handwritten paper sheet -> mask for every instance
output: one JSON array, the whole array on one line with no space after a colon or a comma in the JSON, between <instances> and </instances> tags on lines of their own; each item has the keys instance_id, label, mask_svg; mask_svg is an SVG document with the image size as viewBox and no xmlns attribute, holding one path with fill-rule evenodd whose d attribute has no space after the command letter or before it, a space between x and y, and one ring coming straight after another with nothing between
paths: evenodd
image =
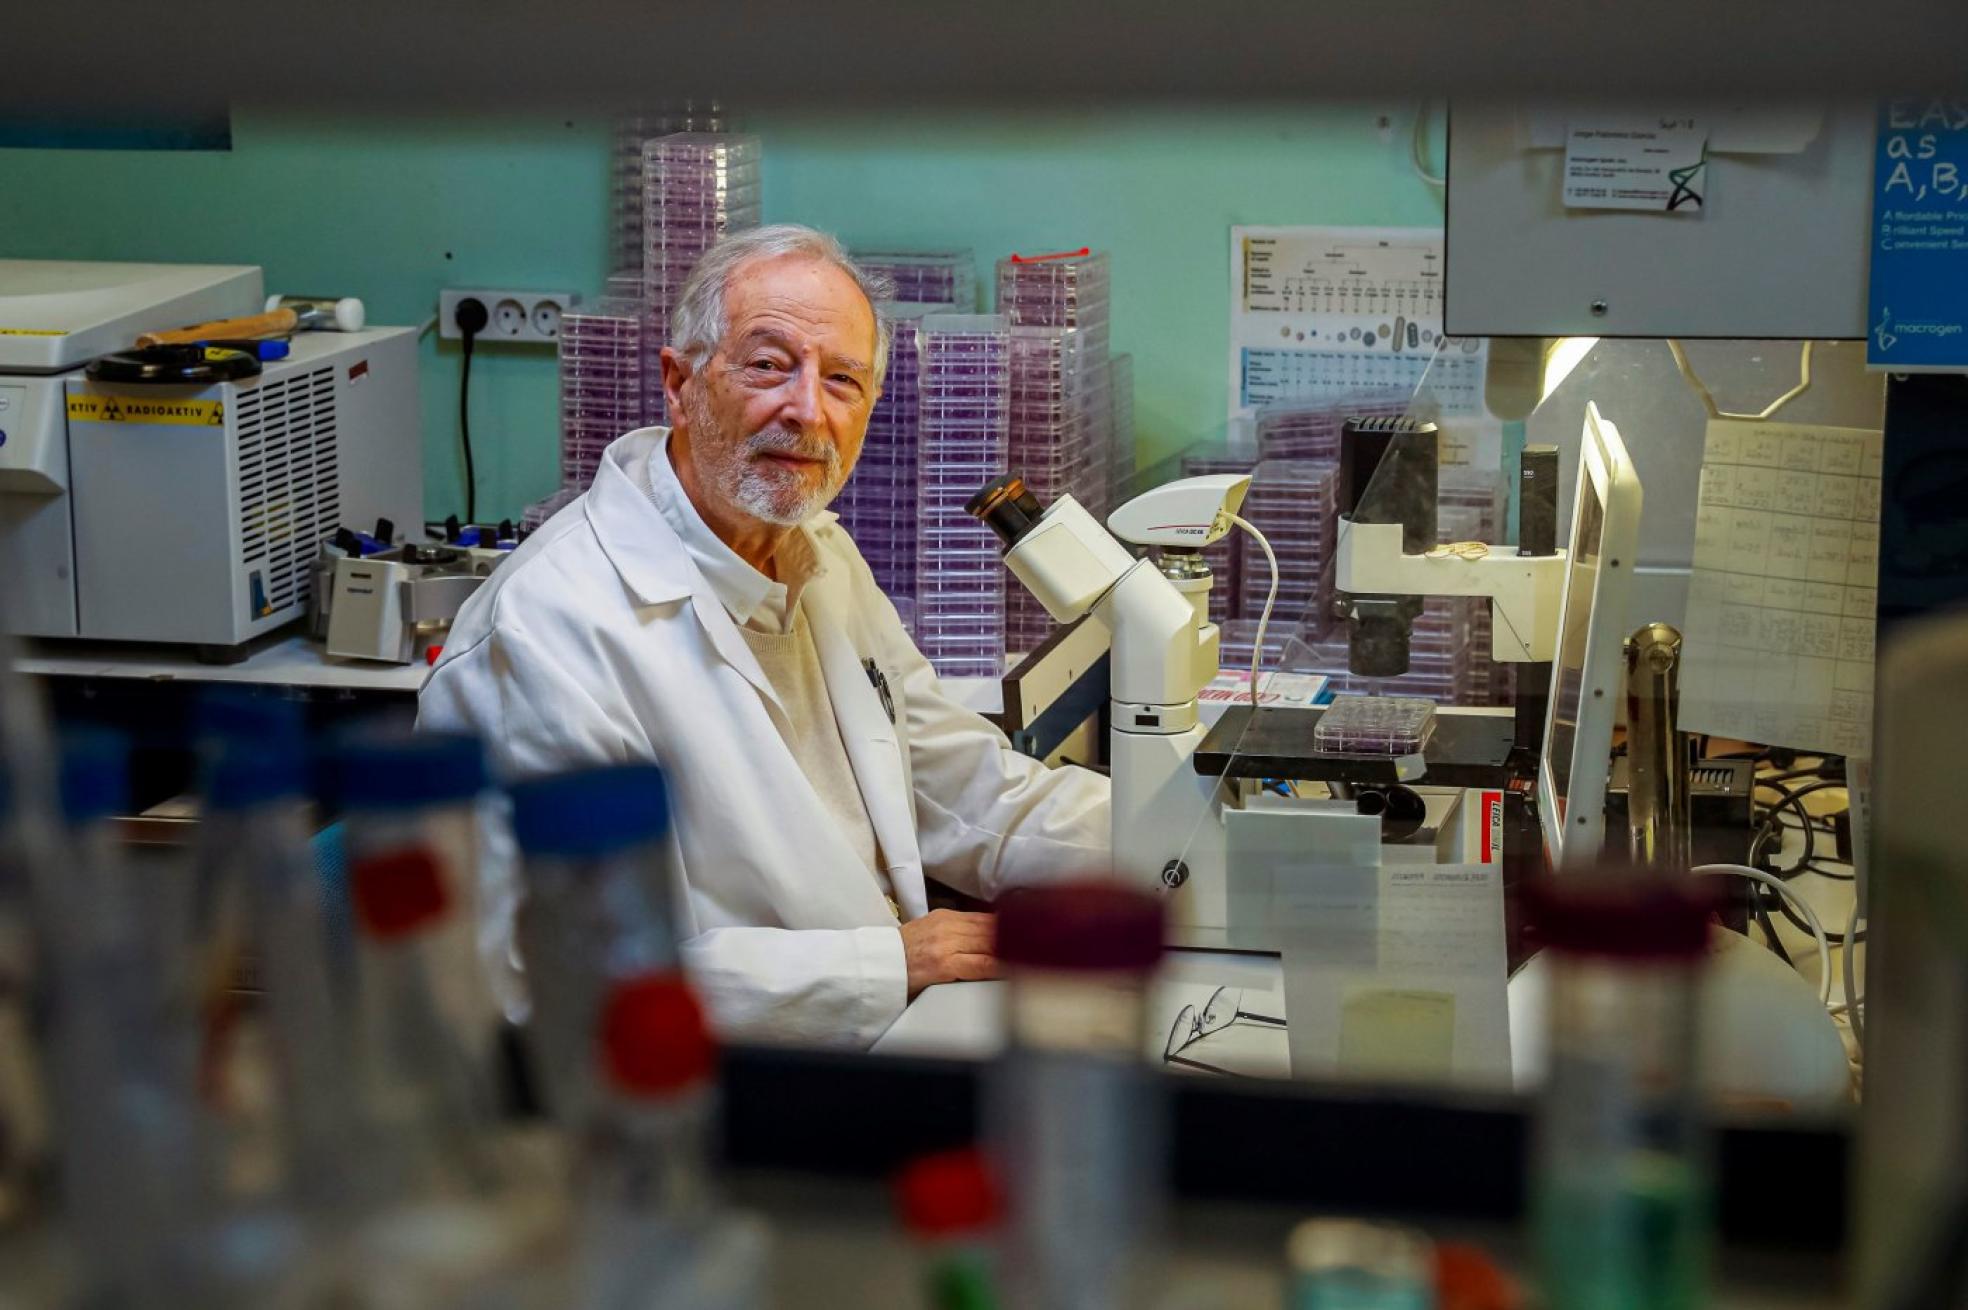
<instances>
[{"instance_id":1,"label":"handwritten paper sheet","mask_svg":"<svg viewBox=\"0 0 1968 1310\"><path fill-rule=\"evenodd\" d=\"M1877 431L1766 422L1712 420L1707 428L1681 678L1680 728L1767 744L1857 756L1870 755L1882 436Z\"/></svg>"},{"instance_id":2,"label":"handwritten paper sheet","mask_svg":"<svg viewBox=\"0 0 1968 1310\"><path fill-rule=\"evenodd\" d=\"M1504 903L1500 867L1491 865L1390 864L1373 871L1376 901L1364 914L1332 914L1314 920L1283 911L1271 922L1293 926L1285 949L1284 992L1290 1006L1291 1067L1294 1075L1451 1082L1459 1086L1508 1087L1511 1075Z\"/></svg>"}]
</instances>

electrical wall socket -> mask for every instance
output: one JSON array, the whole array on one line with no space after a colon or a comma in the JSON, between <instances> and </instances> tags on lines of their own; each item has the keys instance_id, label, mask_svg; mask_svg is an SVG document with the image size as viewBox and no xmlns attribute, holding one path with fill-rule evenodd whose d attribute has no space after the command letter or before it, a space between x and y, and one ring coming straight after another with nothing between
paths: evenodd
<instances>
[{"instance_id":1,"label":"electrical wall socket","mask_svg":"<svg viewBox=\"0 0 1968 1310\"><path fill-rule=\"evenodd\" d=\"M439 336L445 339L458 340L463 336L456 323L456 308L464 300L475 297L485 305L489 321L476 338L481 341L542 344L553 344L559 339L562 315L575 303L575 293L559 291L459 288L441 290L438 318Z\"/></svg>"}]
</instances>

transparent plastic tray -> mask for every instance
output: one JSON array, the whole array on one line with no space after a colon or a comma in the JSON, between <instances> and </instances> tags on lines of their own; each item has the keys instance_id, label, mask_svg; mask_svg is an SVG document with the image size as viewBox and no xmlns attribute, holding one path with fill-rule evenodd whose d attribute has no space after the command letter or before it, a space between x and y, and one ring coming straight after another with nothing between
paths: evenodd
<instances>
[{"instance_id":1,"label":"transparent plastic tray","mask_svg":"<svg viewBox=\"0 0 1968 1310\"><path fill-rule=\"evenodd\" d=\"M1419 754L1433 732L1436 707L1431 701L1408 697L1337 695L1314 727L1314 750L1323 753L1364 754L1398 756Z\"/></svg>"}]
</instances>

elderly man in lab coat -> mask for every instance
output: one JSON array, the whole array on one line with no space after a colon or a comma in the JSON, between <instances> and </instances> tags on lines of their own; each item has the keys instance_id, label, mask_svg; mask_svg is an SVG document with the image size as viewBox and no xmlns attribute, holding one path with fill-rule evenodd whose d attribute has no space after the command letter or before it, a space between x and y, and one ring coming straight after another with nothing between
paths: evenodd
<instances>
[{"instance_id":1,"label":"elderly man in lab coat","mask_svg":"<svg viewBox=\"0 0 1968 1310\"><path fill-rule=\"evenodd\" d=\"M853 470L885 371L888 335L874 308L879 290L826 234L779 225L728 237L699 262L682 291L662 363L671 427L638 429L609 446L592 487L529 538L464 608L420 697L420 723L483 736L510 778L607 761L657 759L670 780L686 966L724 1034L868 1046L926 985L993 976L992 916L927 907L926 875L988 902L1012 884L1101 870L1109 857L1109 791L1105 778L1080 768L1049 769L1015 752L993 725L949 699L827 505ZM515 899L509 852L492 851L483 888L484 942L492 958L507 954Z\"/></svg>"}]
</instances>

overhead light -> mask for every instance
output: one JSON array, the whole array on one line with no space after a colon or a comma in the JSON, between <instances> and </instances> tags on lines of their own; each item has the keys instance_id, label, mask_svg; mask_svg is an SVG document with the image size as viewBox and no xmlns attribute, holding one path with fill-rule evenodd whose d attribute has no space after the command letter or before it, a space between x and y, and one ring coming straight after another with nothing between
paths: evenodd
<instances>
[{"instance_id":1,"label":"overhead light","mask_svg":"<svg viewBox=\"0 0 1968 1310\"><path fill-rule=\"evenodd\" d=\"M1599 342L1597 337L1566 337L1554 339L1549 345L1545 354L1542 376L1541 399L1548 399Z\"/></svg>"}]
</instances>

